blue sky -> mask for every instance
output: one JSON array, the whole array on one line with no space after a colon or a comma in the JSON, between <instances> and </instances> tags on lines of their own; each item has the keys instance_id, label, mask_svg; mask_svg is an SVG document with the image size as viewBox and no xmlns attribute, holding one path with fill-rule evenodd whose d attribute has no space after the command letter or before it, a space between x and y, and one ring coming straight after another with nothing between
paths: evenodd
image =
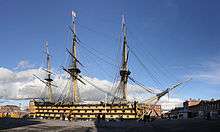
<instances>
[{"instance_id":1,"label":"blue sky","mask_svg":"<svg viewBox=\"0 0 220 132\"><path fill-rule=\"evenodd\" d=\"M70 32L67 27L71 22L71 10L77 11L77 33L81 41L84 42L86 47L93 48L118 61L116 57L118 53L120 29L121 15L125 13L128 32L128 43L133 50L141 59L151 72L161 83L161 85L156 84L137 61L134 56L130 55L129 64L132 76L147 86L153 86L163 89L180 80L184 80L187 76L192 76L193 80L189 83L173 92L172 96L184 99L193 98L210 99L212 98L219 99L220 95L220 34L220 14L220 2L217 0L210 1L206 0L141 0L136 1L120 0L111 1L95 0L91 1L81 0L62 1L58 0L21 0L17 1L11 0L0 0L0 44L1 48L0 57L0 66L10 69L14 69L21 60L26 60L35 67L42 66L43 48L44 41L48 40L52 55L54 69L59 70L59 65L65 65L66 54L65 48L70 47L71 41L70 36ZM89 74L98 78L112 81L114 75L117 69L99 60L95 61L97 58L91 55L79 45L79 57L81 62L85 64ZM106 73L101 69L105 69ZM87 72L83 71L84 75Z\"/></svg>"}]
</instances>

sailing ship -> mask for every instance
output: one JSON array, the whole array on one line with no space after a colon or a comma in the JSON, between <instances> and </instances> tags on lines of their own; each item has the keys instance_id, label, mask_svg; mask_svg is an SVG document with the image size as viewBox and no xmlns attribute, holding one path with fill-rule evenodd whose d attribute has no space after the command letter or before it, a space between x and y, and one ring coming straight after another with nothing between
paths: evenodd
<instances>
[{"instance_id":1,"label":"sailing ship","mask_svg":"<svg viewBox=\"0 0 220 132\"><path fill-rule=\"evenodd\" d=\"M157 93L152 97L143 102L133 101L128 101L128 94L127 89L128 79L134 80L129 76L131 72L129 71L128 64L128 47L126 29L126 25L124 17L122 17L122 31L123 35L122 52L122 61L119 73L120 75L120 80L116 88L114 93L110 93L105 91L98 87L90 81L85 79L82 75L80 75L81 72L79 67L83 64L78 60L77 55L77 46L78 40L76 32L76 13L72 11L72 27L70 27L72 34L72 43L71 50L67 50L72 60L69 68L62 68L66 73L70 75L72 84L72 99L65 102L54 102L53 100L52 87L57 87L53 84L53 80L51 77L52 73L51 68L51 59L48 48L48 44L46 44L46 49L47 69L43 69L47 72L47 76L44 81L40 77L35 76L44 83L48 89L48 96L47 100L36 100L34 99L30 101L29 106L30 114L28 115L32 118L60 119L67 119L71 120L76 119L95 119L99 118L106 119L142 119L146 116L161 116L161 106L157 104L161 97L162 97L168 93L172 90L181 85L183 83L178 83L170 88L168 88L161 92ZM110 102L106 102L101 101L94 103L82 103L78 90L78 84L79 82L85 85L88 83L96 88L105 92L112 97ZM149 93L151 91L148 89Z\"/></svg>"}]
</instances>

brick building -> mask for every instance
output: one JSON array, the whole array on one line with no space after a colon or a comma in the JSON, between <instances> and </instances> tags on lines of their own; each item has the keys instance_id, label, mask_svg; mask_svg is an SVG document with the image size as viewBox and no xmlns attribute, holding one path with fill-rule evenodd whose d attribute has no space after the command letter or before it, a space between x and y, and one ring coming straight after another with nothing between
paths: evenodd
<instances>
[{"instance_id":1,"label":"brick building","mask_svg":"<svg viewBox=\"0 0 220 132\"><path fill-rule=\"evenodd\" d=\"M205 118L207 119L212 118L210 119L220 118L220 100L201 100L189 99L183 103L183 107L176 108L172 110L171 111L169 114L170 117L173 118L196 118L194 117L201 118Z\"/></svg>"},{"instance_id":2,"label":"brick building","mask_svg":"<svg viewBox=\"0 0 220 132\"><path fill-rule=\"evenodd\" d=\"M15 118L19 118L21 115L21 111L19 107L14 105L8 105L4 106L0 106L0 118L9 117Z\"/></svg>"},{"instance_id":3,"label":"brick building","mask_svg":"<svg viewBox=\"0 0 220 132\"><path fill-rule=\"evenodd\" d=\"M199 102L199 104L191 106L189 106L187 107L189 114L191 114L192 117L197 117L210 118L208 117L212 118L216 118L220 117L220 100L214 100L206 101L208 100L203 100Z\"/></svg>"}]
</instances>

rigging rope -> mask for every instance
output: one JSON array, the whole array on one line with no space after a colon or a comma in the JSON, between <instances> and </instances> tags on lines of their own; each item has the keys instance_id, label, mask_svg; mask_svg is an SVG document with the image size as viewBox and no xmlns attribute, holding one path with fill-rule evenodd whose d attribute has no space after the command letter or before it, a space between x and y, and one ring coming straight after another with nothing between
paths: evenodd
<instances>
[{"instance_id":1,"label":"rigging rope","mask_svg":"<svg viewBox=\"0 0 220 132\"><path fill-rule=\"evenodd\" d=\"M82 54L82 57L86 59L86 62L90 62L90 60L93 60L91 61L95 63L98 68L99 66L98 71L99 69L102 73L102 74L105 78L110 77L108 78L113 78L112 75L111 75L106 71L105 70L102 66L103 65L100 65L98 61L96 59L89 59L88 56L83 56ZM84 70L88 73L90 72L85 68L82 69Z\"/></svg>"},{"instance_id":2,"label":"rigging rope","mask_svg":"<svg viewBox=\"0 0 220 132\"><path fill-rule=\"evenodd\" d=\"M81 40L77 39L79 40L78 43L79 45L86 49L89 53L95 56L96 56L96 58L110 65L114 66L114 68L119 69L121 68L119 66L112 63L108 61L94 53L92 52L94 51L100 55L100 54L112 61L113 59L109 57L104 54L103 54L95 49L91 48L93 50L88 49L86 46L82 45L86 43L79 41ZM147 72L155 83L159 84L160 86L162 85L160 81L158 80L159 74L155 72L156 75L152 74L151 72L144 64L134 51L133 51L129 48L131 52L136 58L141 65ZM149 52L148 54L152 57L154 61L155 61L160 65L163 67L163 65L161 65L162 64L157 61L159 60L156 60L154 56ZM83 28L87 28L87 30L94 32L99 33L97 32L96 31L86 27ZM114 81L112 88L115 84L116 80L118 76L115 77L113 83ZM158 65L154 66L154 68L159 69L161 69L157 66ZM109 37L112 39L113 37L109 35L108 35L108 39ZM107 36L106 35L106 34L101 33L101 35ZM161 70L164 75L164 77L166 73ZM142 85L142 84L136 82L137 84ZM82 25L78 23L78 24L82 26ZM83 43L81 44L79 44L79 43ZM116 72L117 74L119 73L117 72ZM104 69L103 71L105 72ZM97 65L97 62L96 63ZM156 76L157 75L157 78Z\"/></svg>"},{"instance_id":3,"label":"rigging rope","mask_svg":"<svg viewBox=\"0 0 220 132\"><path fill-rule=\"evenodd\" d=\"M119 42L118 49L116 56L116 64L118 64L117 67L119 67L115 70L117 70L115 74L115 76L112 81L113 82L112 85L111 90L114 94L115 95L117 90L116 85L117 85L117 81L119 78L119 72L118 72L120 69L120 59L119 55L122 47L121 42L122 44L121 35L120 33L119 36L119 40L118 38ZM113 100L114 102L114 97Z\"/></svg>"},{"instance_id":4,"label":"rigging rope","mask_svg":"<svg viewBox=\"0 0 220 132\"><path fill-rule=\"evenodd\" d=\"M167 70L165 66L161 64L158 60L148 49L144 49L144 52L143 49L139 49L143 51L142 53L146 56L150 55L148 56L151 58L152 62L153 63L149 63L153 65L153 67L157 69L164 75L165 79L169 79L167 78L171 79L176 78L174 79L178 80L177 77ZM136 38L135 40L139 41L138 45L139 44L140 44L142 48L143 46L144 48L144 45L139 38L134 36L134 34L130 31L128 32ZM157 66L159 65L160 67Z\"/></svg>"},{"instance_id":5,"label":"rigging rope","mask_svg":"<svg viewBox=\"0 0 220 132\"><path fill-rule=\"evenodd\" d=\"M89 81L83 77L81 75L80 78L81 78L88 83L98 90L104 93L108 93L107 94L112 96L114 97L116 96L111 93L104 90L96 85L90 81ZM116 98L118 98L117 96Z\"/></svg>"},{"instance_id":6,"label":"rigging rope","mask_svg":"<svg viewBox=\"0 0 220 132\"><path fill-rule=\"evenodd\" d=\"M141 65L149 75L150 75L153 80L153 81L157 83L161 86L161 83L159 81L150 71L144 64L141 60L136 54L137 53L135 53L129 48L131 52L136 58Z\"/></svg>"},{"instance_id":7,"label":"rigging rope","mask_svg":"<svg viewBox=\"0 0 220 132\"><path fill-rule=\"evenodd\" d=\"M156 92L153 92L155 91L149 88L146 88L144 85L130 77L128 78L137 85L144 89L146 91L153 94L156 94Z\"/></svg>"},{"instance_id":8,"label":"rigging rope","mask_svg":"<svg viewBox=\"0 0 220 132\"><path fill-rule=\"evenodd\" d=\"M150 72L150 70L146 68L143 63L142 63L139 58L137 57L137 55L135 54L136 58L138 58L138 61L141 62L141 64L143 67L145 67L145 69L147 69L146 71L148 72L148 74L150 74L151 78L153 79L153 81L161 85L161 83L159 82L159 80ZM93 30L87 27L84 27L87 28L87 30L92 31L92 32L96 32L97 33L95 30ZM113 83L113 88L115 84L116 78L113 80L114 83ZM93 52L89 52L94 55L94 53ZM101 60L106 62L106 60ZM132 51L133 54L135 53ZM114 66L116 66L113 64ZM117 90L115 92L117 92ZM118 37L121 38L121 37ZM119 39L120 40L120 39ZM100 59L100 58L99 58ZM108 63L109 64L109 63ZM117 76L116 76L117 77ZM140 85L140 84L139 84Z\"/></svg>"},{"instance_id":9,"label":"rigging rope","mask_svg":"<svg viewBox=\"0 0 220 132\"><path fill-rule=\"evenodd\" d=\"M95 56L99 59L106 63L115 67L116 67L118 66L114 64L108 61L107 61L104 59L100 57L94 53L85 46L84 45L82 45L86 43L80 42L80 43L83 43L81 44L79 44L79 42L78 43L79 45L83 47L85 49L91 54Z\"/></svg>"}]
</instances>

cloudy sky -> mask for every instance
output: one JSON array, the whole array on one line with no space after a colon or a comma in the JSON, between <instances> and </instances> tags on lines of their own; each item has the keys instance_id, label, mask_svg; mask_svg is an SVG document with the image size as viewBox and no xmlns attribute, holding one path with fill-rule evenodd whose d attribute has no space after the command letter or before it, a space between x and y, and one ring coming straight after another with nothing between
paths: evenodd
<instances>
[{"instance_id":1,"label":"cloudy sky","mask_svg":"<svg viewBox=\"0 0 220 132\"><path fill-rule=\"evenodd\" d=\"M125 14L128 31L128 43L132 51L129 56L129 68L131 72L131 76L148 87L153 87L159 90L162 90L178 82L186 79L192 76L192 81L177 89L170 95L174 101L179 102L190 98L211 99L219 99L220 95L220 41L219 37L220 33L220 15L219 0L214 0L210 1L206 0L147 0L131 1L123 0L111 1L95 0L91 2L83 0L62 1L54 0L40 0L36 1L26 0L12 1L14 0L0 0L0 44L1 48L0 57L0 98L12 98L34 96L41 90L35 85L43 87L41 83L32 77L33 72L43 77L41 70L38 69L44 66L43 44L47 40L51 49L53 71L58 74L54 78L59 78L63 72L59 66L67 66L67 54L65 48L69 48L71 44L71 35L67 25L71 25L71 10L77 11L77 34L82 43L78 47L78 55L85 68L81 68L83 74L91 79L100 82L102 86L108 84L110 85L118 71L117 65L120 61L119 42L121 15ZM133 52L141 59L142 63L131 53ZM89 53L93 51L96 55ZM99 59L103 57L106 61Z\"/></svg>"}]
</instances>

